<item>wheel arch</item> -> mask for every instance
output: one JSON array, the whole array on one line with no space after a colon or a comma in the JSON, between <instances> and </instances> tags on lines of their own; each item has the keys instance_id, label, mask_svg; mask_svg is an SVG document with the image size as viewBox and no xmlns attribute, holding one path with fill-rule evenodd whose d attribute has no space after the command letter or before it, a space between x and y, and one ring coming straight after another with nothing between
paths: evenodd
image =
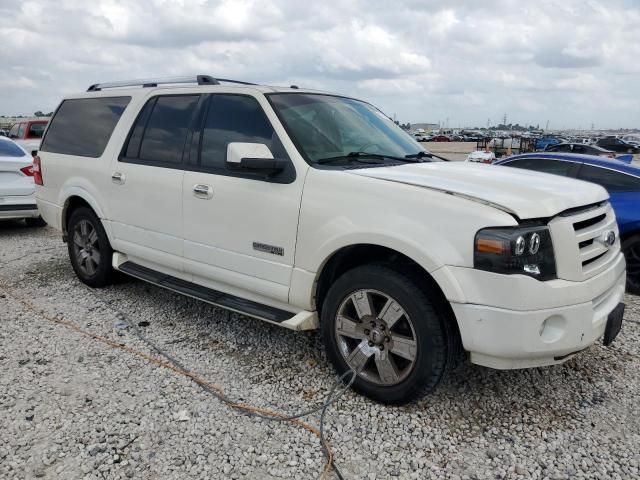
<instances>
[{"instance_id":1,"label":"wheel arch","mask_svg":"<svg viewBox=\"0 0 640 480\"><path fill-rule=\"evenodd\" d=\"M61 216L61 225L63 234L63 238L66 242L68 236L67 225L69 219L74 210L80 207L88 207L94 212L99 219L103 219L104 215L97 202L85 191L79 188L75 188L67 192L67 195L63 202L61 202L63 206ZM110 241L111 239L110 231L104 223L102 222Z\"/></svg>"},{"instance_id":2,"label":"wheel arch","mask_svg":"<svg viewBox=\"0 0 640 480\"><path fill-rule=\"evenodd\" d=\"M452 334L456 355L461 349L461 337L458 323L446 293L450 287L443 287L426 268L406 254L388 247L374 244L354 244L337 249L327 258L318 272L315 283L314 302L320 318L321 316L322 304L330 287L336 279L344 273L358 266L375 263L382 263L395 270L409 275L414 282L428 294L438 312L444 320L448 333ZM446 276L438 278L450 278Z\"/></svg>"}]
</instances>

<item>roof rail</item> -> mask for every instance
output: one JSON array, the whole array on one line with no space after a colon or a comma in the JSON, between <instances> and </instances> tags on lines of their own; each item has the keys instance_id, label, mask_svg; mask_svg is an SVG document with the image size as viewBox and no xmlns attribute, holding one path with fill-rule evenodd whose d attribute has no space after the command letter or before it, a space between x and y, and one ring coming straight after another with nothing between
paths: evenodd
<instances>
[{"instance_id":1,"label":"roof rail","mask_svg":"<svg viewBox=\"0 0 640 480\"><path fill-rule=\"evenodd\" d=\"M100 91L104 89L125 87L140 86L144 88L149 87L155 87L162 84L196 83L199 85L219 85L220 82L235 83L245 85L256 85L253 83L228 79L218 79L208 75L198 75L194 77L189 76L181 77L175 77L151 79L144 79L124 81L120 81L100 83L91 85L86 92Z\"/></svg>"}]
</instances>

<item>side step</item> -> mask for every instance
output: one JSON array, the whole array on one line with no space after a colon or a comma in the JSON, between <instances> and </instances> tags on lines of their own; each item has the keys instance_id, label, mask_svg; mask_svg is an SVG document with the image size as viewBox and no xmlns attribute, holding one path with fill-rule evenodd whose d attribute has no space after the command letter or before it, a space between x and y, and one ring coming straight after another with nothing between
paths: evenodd
<instances>
[{"instance_id":1,"label":"side step","mask_svg":"<svg viewBox=\"0 0 640 480\"><path fill-rule=\"evenodd\" d=\"M293 330L305 330L317 328L317 315L313 312L303 311L297 314L225 293L202 286L143 266L130 261L126 261L114 266L119 270L128 275L193 298L252 317L274 323ZM114 252L114 261L119 254Z\"/></svg>"}]
</instances>

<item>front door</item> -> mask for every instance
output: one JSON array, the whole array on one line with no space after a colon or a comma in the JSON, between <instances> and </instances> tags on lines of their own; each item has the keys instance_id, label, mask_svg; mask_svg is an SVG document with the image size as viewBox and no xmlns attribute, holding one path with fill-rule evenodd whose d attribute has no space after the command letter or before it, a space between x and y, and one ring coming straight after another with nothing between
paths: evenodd
<instances>
[{"instance_id":1,"label":"front door","mask_svg":"<svg viewBox=\"0 0 640 480\"><path fill-rule=\"evenodd\" d=\"M217 94L209 96L199 134L194 134L189 165L183 179L184 248L185 270L193 275L194 281L222 291L251 299L261 300L255 294L283 302L287 302L290 281L294 260L296 238L303 179L296 171L257 98L249 95ZM288 160L288 166L281 172L268 178L258 172L240 169L226 164L227 146L233 142L259 143L267 145L274 157Z\"/></svg>"}]
</instances>

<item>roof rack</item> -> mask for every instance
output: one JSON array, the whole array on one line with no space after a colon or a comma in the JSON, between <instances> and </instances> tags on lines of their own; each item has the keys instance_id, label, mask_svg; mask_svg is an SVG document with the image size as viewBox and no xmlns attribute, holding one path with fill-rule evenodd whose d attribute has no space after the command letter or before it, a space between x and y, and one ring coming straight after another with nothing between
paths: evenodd
<instances>
[{"instance_id":1,"label":"roof rack","mask_svg":"<svg viewBox=\"0 0 640 480\"><path fill-rule=\"evenodd\" d=\"M163 84L197 83L199 85L218 85L222 82L229 83L234 83L244 85L256 85L253 83L236 80L217 78L207 75L198 75L194 77L189 76L151 79L145 79L122 81L100 83L91 85L86 92L100 91L104 89L125 87L140 86L144 88L151 87L156 87Z\"/></svg>"}]
</instances>

